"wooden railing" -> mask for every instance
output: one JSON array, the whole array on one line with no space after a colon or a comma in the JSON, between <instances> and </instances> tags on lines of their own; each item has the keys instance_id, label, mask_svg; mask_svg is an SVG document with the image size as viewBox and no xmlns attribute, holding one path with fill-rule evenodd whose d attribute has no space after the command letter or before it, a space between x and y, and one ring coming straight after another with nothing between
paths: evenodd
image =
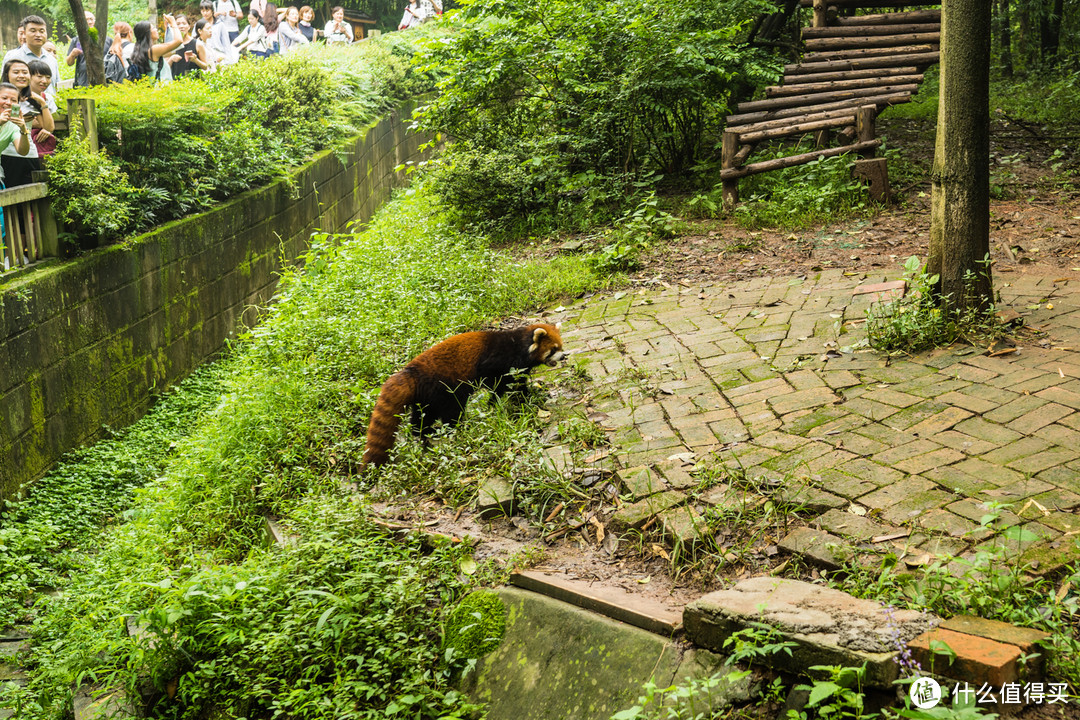
<instances>
[{"instance_id":1,"label":"wooden railing","mask_svg":"<svg viewBox=\"0 0 1080 720\"><path fill-rule=\"evenodd\" d=\"M0 190L0 211L3 221L3 232L0 236L0 272L13 270L59 254L59 229L51 209L45 172L41 174L43 181ZM67 104L67 115L57 115L55 132L64 135L72 124L90 138L91 146L96 152L97 146L97 131L94 101L87 99L70 99Z\"/></svg>"},{"instance_id":2,"label":"wooden railing","mask_svg":"<svg viewBox=\"0 0 1080 720\"><path fill-rule=\"evenodd\" d=\"M0 206L3 216L2 262L3 271L25 266L58 254L58 234L50 203L46 184L38 182L0 191Z\"/></svg>"}]
</instances>

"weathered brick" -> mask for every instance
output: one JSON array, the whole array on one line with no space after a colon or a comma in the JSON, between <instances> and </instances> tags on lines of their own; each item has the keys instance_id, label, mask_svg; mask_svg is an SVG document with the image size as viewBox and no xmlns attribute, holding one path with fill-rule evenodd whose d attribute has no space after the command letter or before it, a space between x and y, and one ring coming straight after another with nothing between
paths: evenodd
<instances>
[{"instance_id":1,"label":"weathered brick","mask_svg":"<svg viewBox=\"0 0 1080 720\"><path fill-rule=\"evenodd\" d=\"M616 533L632 528L640 528L651 518L666 510L685 502L686 498L683 493L674 491L665 491L621 508L613 514L609 521L609 528Z\"/></svg>"},{"instance_id":2,"label":"weathered brick","mask_svg":"<svg viewBox=\"0 0 1080 720\"><path fill-rule=\"evenodd\" d=\"M1047 400L1032 395L1022 395L1016 399L984 414L985 419L992 422L1006 424L1038 408L1048 404Z\"/></svg>"},{"instance_id":3,"label":"weathered brick","mask_svg":"<svg viewBox=\"0 0 1080 720\"><path fill-rule=\"evenodd\" d=\"M830 389L824 385L791 393L778 397L774 396L769 398L768 401L774 411L781 416L794 411L839 403L841 399Z\"/></svg>"},{"instance_id":4,"label":"weathered brick","mask_svg":"<svg viewBox=\"0 0 1080 720\"><path fill-rule=\"evenodd\" d=\"M884 424L895 429L904 430L913 434L912 427L946 411L950 407L933 401L927 400L909 407L885 419Z\"/></svg>"},{"instance_id":5,"label":"weathered brick","mask_svg":"<svg viewBox=\"0 0 1080 720\"><path fill-rule=\"evenodd\" d=\"M1027 413L1008 423L1009 428L1025 434L1030 434L1045 426L1049 425L1075 413L1074 409L1055 403L1049 403Z\"/></svg>"},{"instance_id":6,"label":"weathered brick","mask_svg":"<svg viewBox=\"0 0 1080 720\"><path fill-rule=\"evenodd\" d=\"M848 400L843 405L844 409L862 416L873 421L881 421L898 412L900 410L893 406L871 400L867 400L864 396Z\"/></svg>"},{"instance_id":7,"label":"weathered brick","mask_svg":"<svg viewBox=\"0 0 1080 720\"><path fill-rule=\"evenodd\" d=\"M894 463L893 467L900 471L915 474L939 467L945 466L963 460L966 456L962 452L949 448L941 448L937 450Z\"/></svg>"},{"instance_id":8,"label":"weathered brick","mask_svg":"<svg viewBox=\"0 0 1080 720\"><path fill-rule=\"evenodd\" d=\"M1035 437L1024 437L1016 441L1000 447L982 455L981 459L987 462L998 464L1006 464L1046 450L1052 446L1049 442Z\"/></svg>"},{"instance_id":9,"label":"weathered brick","mask_svg":"<svg viewBox=\"0 0 1080 720\"><path fill-rule=\"evenodd\" d=\"M962 391L952 391L939 396L937 399L942 402L969 410L975 413L982 413L995 409L1000 404L976 395L969 395Z\"/></svg>"},{"instance_id":10,"label":"weathered brick","mask_svg":"<svg viewBox=\"0 0 1080 720\"><path fill-rule=\"evenodd\" d=\"M954 407L946 407L945 409L908 428L906 431L921 437L933 437L937 434L945 431L962 421L972 417L972 413L962 408Z\"/></svg>"},{"instance_id":11,"label":"weathered brick","mask_svg":"<svg viewBox=\"0 0 1080 720\"><path fill-rule=\"evenodd\" d=\"M965 434L999 445L1010 443L1022 437L1020 433L997 424L989 422L979 416L957 423L954 429Z\"/></svg>"},{"instance_id":12,"label":"weathered brick","mask_svg":"<svg viewBox=\"0 0 1080 720\"><path fill-rule=\"evenodd\" d=\"M793 531L783 538L778 545L781 549L804 558L814 564L829 569L836 569L840 567L854 555L854 549L841 538L819 530L803 527Z\"/></svg>"},{"instance_id":13,"label":"weathered brick","mask_svg":"<svg viewBox=\"0 0 1080 720\"><path fill-rule=\"evenodd\" d=\"M924 671L967 682L978 687L985 683L998 689L1007 682L1015 682L1020 678L1019 663L1021 651L1015 646L946 629L938 628L922 635L907 643L913 658ZM952 654L935 653L939 642L948 648Z\"/></svg>"},{"instance_id":14,"label":"weathered brick","mask_svg":"<svg viewBox=\"0 0 1080 720\"><path fill-rule=\"evenodd\" d=\"M865 516L861 516L835 509L827 512L815 521L823 529L831 533L845 537L849 537L861 542L866 542L877 536L897 532L897 527L876 522Z\"/></svg>"},{"instance_id":15,"label":"weathered brick","mask_svg":"<svg viewBox=\"0 0 1080 720\"><path fill-rule=\"evenodd\" d=\"M623 494L629 495L631 501L637 501L641 499L668 489L667 483L661 474L651 467L640 466L632 468L621 469L616 472L616 476L621 485Z\"/></svg>"},{"instance_id":16,"label":"weathered brick","mask_svg":"<svg viewBox=\"0 0 1080 720\"><path fill-rule=\"evenodd\" d=\"M1007 463L1007 467L1026 473L1034 474L1046 469L1074 460L1079 456L1077 451L1058 447L1053 447Z\"/></svg>"},{"instance_id":17,"label":"weathered brick","mask_svg":"<svg viewBox=\"0 0 1080 720\"><path fill-rule=\"evenodd\" d=\"M873 460L878 463L891 466L898 462L940 449L939 445L927 439L920 439L915 441L892 447L873 456Z\"/></svg>"}]
</instances>

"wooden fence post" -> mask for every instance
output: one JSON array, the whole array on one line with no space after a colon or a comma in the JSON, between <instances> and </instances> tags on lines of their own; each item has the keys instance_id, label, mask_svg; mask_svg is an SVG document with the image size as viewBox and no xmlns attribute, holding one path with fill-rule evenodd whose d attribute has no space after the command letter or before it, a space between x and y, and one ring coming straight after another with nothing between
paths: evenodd
<instances>
[{"instance_id":1,"label":"wooden fence post","mask_svg":"<svg viewBox=\"0 0 1080 720\"><path fill-rule=\"evenodd\" d=\"M95 104L93 99L85 98L68 99L68 118L69 132L77 132L83 137L88 138L91 152L97 152L99 148L98 139Z\"/></svg>"},{"instance_id":2,"label":"wooden fence post","mask_svg":"<svg viewBox=\"0 0 1080 720\"><path fill-rule=\"evenodd\" d=\"M813 0L813 14L812 27L818 28L827 26L827 0Z\"/></svg>"},{"instance_id":3,"label":"wooden fence post","mask_svg":"<svg viewBox=\"0 0 1080 720\"><path fill-rule=\"evenodd\" d=\"M722 137L722 170L735 168L735 159L739 144L739 136L735 131L725 130ZM739 202L738 179L722 179L722 195L723 203L728 206L734 206Z\"/></svg>"},{"instance_id":4,"label":"wooden fence post","mask_svg":"<svg viewBox=\"0 0 1080 720\"><path fill-rule=\"evenodd\" d=\"M856 122L857 142L863 142L875 139L876 131L875 126L876 106L861 106L856 111ZM875 151L873 147L863 152L864 157L870 158L874 157Z\"/></svg>"}]
</instances>

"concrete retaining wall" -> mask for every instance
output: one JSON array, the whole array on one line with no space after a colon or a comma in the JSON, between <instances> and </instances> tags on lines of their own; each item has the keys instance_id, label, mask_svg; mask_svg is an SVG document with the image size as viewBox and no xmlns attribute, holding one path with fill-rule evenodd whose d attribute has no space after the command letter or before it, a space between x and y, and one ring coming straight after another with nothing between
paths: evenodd
<instances>
[{"instance_id":1,"label":"concrete retaining wall","mask_svg":"<svg viewBox=\"0 0 1080 720\"><path fill-rule=\"evenodd\" d=\"M165 225L149 233L72 260L47 262L6 282L0 279L0 497L11 497L21 485L42 475L63 453L99 437L103 426L122 427L143 415L153 397L219 351L238 328L256 320L256 307L265 304L274 292L282 258L296 259L306 250L312 231L342 231L350 221L367 221L404 176L393 168L418 156L424 139L406 128L413 108L410 103L368 127L362 134L318 156L287 179L245 194L208 212Z\"/></svg>"}]
</instances>

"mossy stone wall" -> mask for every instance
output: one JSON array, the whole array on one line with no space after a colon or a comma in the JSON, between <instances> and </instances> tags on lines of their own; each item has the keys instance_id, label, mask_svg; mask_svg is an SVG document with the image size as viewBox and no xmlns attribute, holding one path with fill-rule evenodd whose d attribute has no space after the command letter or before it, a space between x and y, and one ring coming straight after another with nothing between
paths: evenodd
<instances>
[{"instance_id":1,"label":"mossy stone wall","mask_svg":"<svg viewBox=\"0 0 1080 720\"><path fill-rule=\"evenodd\" d=\"M221 350L226 340L257 320L258 308L271 300L282 259L296 260L307 248L313 231L343 231L351 221L367 221L405 175L393 169L406 161L419 159L424 138L408 129L412 106L408 104L369 126L362 134L320 155L282 181L244 194L206 213L170 223L142 236L67 261L53 260L0 284L0 498L13 496L22 485L42 475L63 453L98 438L105 426L122 427L143 415L155 396Z\"/></svg>"}]
</instances>

